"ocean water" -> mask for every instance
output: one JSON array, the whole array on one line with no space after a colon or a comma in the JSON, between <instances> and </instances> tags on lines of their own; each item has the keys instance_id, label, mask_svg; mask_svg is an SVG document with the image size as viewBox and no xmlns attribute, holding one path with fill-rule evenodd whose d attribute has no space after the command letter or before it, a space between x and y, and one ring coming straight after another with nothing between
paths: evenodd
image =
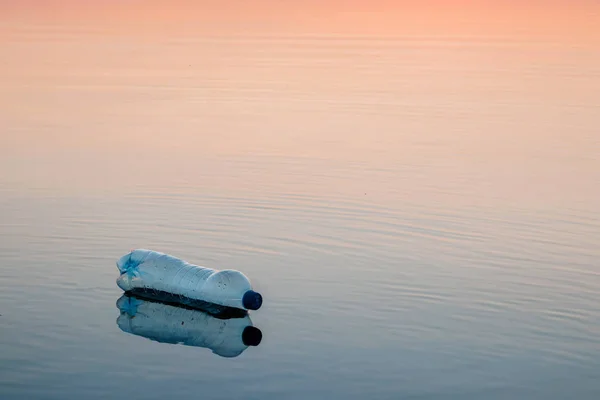
<instances>
[{"instance_id":1,"label":"ocean water","mask_svg":"<svg viewBox=\"0 0 600 400\"><path fill-rule=\"evenodd\" d=\"M162 399L167 398L322 399L595 399L600 397L600 56L595 48L538 41L321 36L169 37L158 40L32 26L3 30L0 103L0 399ZM229 358L200 346L164 343L213 335L224 347L236 340L235 321L219 320L169 336L174 320L190 310L171 311L167 304L146 315L147 335L127 333L120 327L116 260L132 248L150 248L211 268L243 270L264 297L263 307L248 316L262 334L261 343Z\"/></svg>"}]
</instances>

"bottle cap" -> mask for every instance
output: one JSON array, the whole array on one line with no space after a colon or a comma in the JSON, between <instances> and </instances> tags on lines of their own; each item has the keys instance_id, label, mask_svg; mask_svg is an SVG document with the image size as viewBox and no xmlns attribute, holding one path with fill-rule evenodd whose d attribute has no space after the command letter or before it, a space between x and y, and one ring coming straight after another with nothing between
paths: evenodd
<instances>
[{"instance_id":1,"label":"bottle cap","mask_svg":"<svg viewBox=\"0 0 600 400\"><path fill-rule=\"evenodd\" d=\"M258 293L254 291L250 290L244 294L242 299L242 303L245 308L249 310L257 310L261 307L262 303L262 296Z\"/></svg>"}]
</instances>

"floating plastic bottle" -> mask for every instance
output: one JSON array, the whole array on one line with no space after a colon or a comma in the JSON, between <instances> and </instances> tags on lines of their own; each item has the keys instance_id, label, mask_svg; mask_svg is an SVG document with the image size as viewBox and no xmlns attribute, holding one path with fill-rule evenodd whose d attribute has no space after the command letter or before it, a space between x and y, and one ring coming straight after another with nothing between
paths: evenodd
<instances>
[{"instance_id":1,"label":"floating plastic bottle","mask_svg":"<svg viewBox=\"0 0 600 400\"><path fill-rule=\"evenodd\" d=\"M245 275L238 271L232 270L216 270L195 265L166 254L148 250L139 249L126 254L118 260L117 266L121 274L117 280L117 285L126 292L140 290L150 290L172 294L193 300L199 300L225 306L248 310L258 310L262 304L262 296L253 290L249 280Z\"/></svg>"},{"instance_id":2,"label":"floating plastic bottle","mask_svg":"<svg viewBox=\"0 0 600 400\"><path fill-rule=\"evenodd\" d=\"M229 358L238 356L250 346L258 346L262 338L262 333L258 328L254 327L247 313L243 317L220 319L199 310L147 300L134 296L125 294L117 300L117 308L121 311L116 323L122 331L163 343L180 344L211 349L217 355Z\"/></svg>"}]
</instances>

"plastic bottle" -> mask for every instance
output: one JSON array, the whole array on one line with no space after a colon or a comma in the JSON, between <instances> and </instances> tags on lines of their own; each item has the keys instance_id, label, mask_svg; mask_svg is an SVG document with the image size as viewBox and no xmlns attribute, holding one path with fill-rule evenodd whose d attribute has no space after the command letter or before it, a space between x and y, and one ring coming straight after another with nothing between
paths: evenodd
<instances>
[{"instance_id":1,"label":"plastic bottle","mask_svg":"<svg viewBox=\"0 0 600 400\"><path fill-rule=\"evenodd\" d=\"M136 249L117 260L117 266L121 274L117 280L117 285L126 292L138 289L159 291L185 297L194 300L199 300L225 306L249 310L258 310L262 304L262 296L253 290L249 280L245 275L238 271L232 270L218 270L197 266L169 255L144 249Z\"/></svg>"},{"instance_id":2,"label":"plastic bottle","mask_svg":"<svg viewBox=\"0 0 600 400\"><path fill-rule=\"evenodd\" d=\"M116 323L122 331L163 343L180 344L211 349L213 353L223 357L236 357L250 346L257 346L263 337L261 331L253 325L247 314L243 317L227 319L219 319L201 311L142 299L134 296L124 295L117 300L117 308L121 311Z\"/></svg>"}]
</instances>

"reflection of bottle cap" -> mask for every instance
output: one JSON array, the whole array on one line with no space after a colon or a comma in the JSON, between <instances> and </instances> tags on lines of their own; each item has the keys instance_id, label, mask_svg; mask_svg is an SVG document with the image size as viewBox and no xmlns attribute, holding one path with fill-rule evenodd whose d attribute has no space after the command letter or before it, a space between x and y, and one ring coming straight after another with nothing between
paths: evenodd
<instances>
[{"instance_id":1,"label":"reflection of bottle cap","mask_svg":"<svg viewBox=\"0 0 600 400\"><path fill-rule=\"evenodd\" d=\"M262 339L262 332L257 328L253 326L247 326L243 331L242 335L242 339L243 343L247 346L258 346Z\"/></svg>"},{"instance_id":2,"label":"reflection of bottle cap","mask_svg":"<svg viewBox=\"0 0 600 400\"><path fill-rule=\"evenodd\" d=\"M252 310L257 310L261 307L262 303L262 296L258 293L252 290L248 290L243 296L242 301L243 306L247 309Z\"/></svg>"}]
</instances>

